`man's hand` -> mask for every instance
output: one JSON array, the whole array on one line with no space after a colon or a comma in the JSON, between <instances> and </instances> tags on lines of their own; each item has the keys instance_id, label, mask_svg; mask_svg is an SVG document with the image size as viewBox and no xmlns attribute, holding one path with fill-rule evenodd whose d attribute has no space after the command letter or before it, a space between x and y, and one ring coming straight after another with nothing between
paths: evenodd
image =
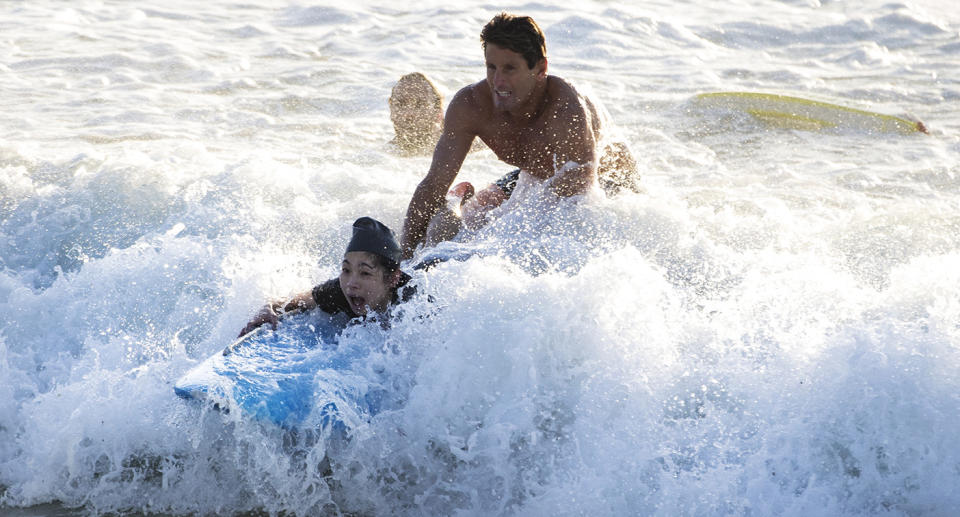
<instances>
[{"instance_id":1,"label":"man's hand","mask_svg":"<svg viewBox=\"0 0 960 517\"><path fill-rule=\"evenodd\" d=\"M471 230L475 230L483 226L486 222L486 216L488 212L501 205L508 197L506 193L497 185L491 185L464 200L461 205L461 217L464 225Z\"/></svg>"}]
</instances>

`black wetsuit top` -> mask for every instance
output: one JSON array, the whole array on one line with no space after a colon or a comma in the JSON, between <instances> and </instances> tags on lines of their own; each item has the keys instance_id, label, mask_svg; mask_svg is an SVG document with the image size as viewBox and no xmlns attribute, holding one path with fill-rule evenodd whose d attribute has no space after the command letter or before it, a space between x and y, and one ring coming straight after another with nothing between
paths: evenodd
<instances>
[{"instance_id":1,"label":"black wetsuit top","mask_svg":"<svg viewBox=\"0 0 960 517\"><path fill-rule=\"evenodd\" d=\"M518 180L521 169L515 169L502 177L494 183L509 197L515 188Z\"/></svg>"},{"instance_id":2,"label":"black wetsuit top","mask_svg":"<svg viewBox=\"0 0 960 517\"><path fill-rule=\"evenodd\" d=\"M312 296L319 309L330 314L344 313L353 318L360 316L353 312L340 286L339 278L334 278L314 287L312 291ZM416 291L415 287L406 285L412 277L401 271L401 278L396 289L392 292L392 303L409 300Z\"/></svg>"}]
</instances>

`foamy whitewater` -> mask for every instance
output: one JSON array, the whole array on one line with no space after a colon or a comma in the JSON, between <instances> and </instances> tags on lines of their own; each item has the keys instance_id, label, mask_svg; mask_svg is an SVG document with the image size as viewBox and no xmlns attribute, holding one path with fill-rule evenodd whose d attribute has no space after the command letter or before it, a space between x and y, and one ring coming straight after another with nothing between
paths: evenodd
<instances>
[{"instance_id":1,"label":"foamy whitewater","mask_svg":"<svg viewBox=\"0 0 960 517\"><path fill-rule=\"evenodd\" d=\"M226 515L252 512L291 515L640 515L951 516L960 513L960 47L960 11L953 0L839 2L823 0L571 2L468 6L431 0L412 7L381 7L379 2L108 1L0 3L0 490L0 513ZM368 368L384 377L392 407L355 430L349 442L330 442L308 430L296 433L178 399L172 385L189 369L226 346L261 305L335 276L353 219L369 214L399 231L412 192L430 160L394 153L386 98L400 75L420 70L436 81L447 97L485 75L478 31L501 8L534 16L546 32L551 72L575 83L602 102L636 154L644 191L557 201L532 187L521 210L505 213L468 243L478 255L413 274L419 292L388 330L371 323L347 329L340 343L372 350ZM746 114L699 107L692 98L711 90L781 93L924 121L931 134L875 134L857 129L813 131L770 127ZM483 185L510 170L486 149L469 155L459 178Z\"/></svg>"}]
</instances>

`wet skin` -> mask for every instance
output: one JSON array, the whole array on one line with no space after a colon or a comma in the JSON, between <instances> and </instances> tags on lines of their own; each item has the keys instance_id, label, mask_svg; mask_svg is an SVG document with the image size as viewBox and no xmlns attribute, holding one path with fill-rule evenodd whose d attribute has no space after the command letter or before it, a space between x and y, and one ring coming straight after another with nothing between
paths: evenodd
<instances>
[{"instance_id":1,"label":"wet skin","mask_svg":"<svg viewBox=\"0 0 960 517\"><path fill-rule=\"evenodd\" d=\"M520 54L489 43L484 51L488 78L460 90L450 103L441 137L436 146L429 172L418 186L409 205L403 231L402 246L405 258L412 256L415 247L423 242L430 219L445 206L445 199L475 138L479 138L503 161L543 180L551 179L550 188L559 196L577 195L596 182L596 146L597 118L587 101L562 79L547 75L547 60L543 59L530 68ZM576 164L554 178L555 172L569 162Z\"/></svg>"},{"instance_id":2,"label":"wet skin","mask_svg":"<svg viewBox=\"0 0 960 517\"><path fill-rule=\"evenodd\" d=\"M339 278L341 289L354 313L361 316L366 315L368 311L383 312L389 306L395 282L390 282L383 268L378 265L371 253L359 251L345 253Z\"/></svg>"}]
</instances>

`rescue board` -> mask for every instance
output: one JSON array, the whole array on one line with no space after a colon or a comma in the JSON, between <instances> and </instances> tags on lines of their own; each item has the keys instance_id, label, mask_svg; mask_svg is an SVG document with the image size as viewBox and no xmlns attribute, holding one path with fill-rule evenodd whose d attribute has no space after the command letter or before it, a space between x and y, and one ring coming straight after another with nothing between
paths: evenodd
<instances>
[{"instance_id":1,"label":"rescue board","mask_svg":"<svg viewBox=\"0 0 960 517\"><path fill-rule=\"evenodd\" d=\"M342 433L362 423L379 412L383 391L379 385L356 371L369 354L360 344L352 347L340 346L337 342L338 333L346 324L345 316L331 316L319 310L284 315L275 331L266 325L252 331L191 369L174 384L174 391L181 398L213 404L218 410L239 411L242 415L290 429L308 427Z\"/></svg>"},{"instance_id":2,"label":"rescue board","mask_svg":"<svg viewBox=\"0 0 960 517\"><path fill-rule=\"evenodd\" d=\"M929 132L923 123L896 116L868 111L825 102L777 94L754 92L713 92L696 95L693 101L702 106L741 111L749 114L764 123L778 128L808 130L812 131L833 129L840 130L855 130L879 133L889 133L912 134Z\"/></svg>"}]
</instances>

